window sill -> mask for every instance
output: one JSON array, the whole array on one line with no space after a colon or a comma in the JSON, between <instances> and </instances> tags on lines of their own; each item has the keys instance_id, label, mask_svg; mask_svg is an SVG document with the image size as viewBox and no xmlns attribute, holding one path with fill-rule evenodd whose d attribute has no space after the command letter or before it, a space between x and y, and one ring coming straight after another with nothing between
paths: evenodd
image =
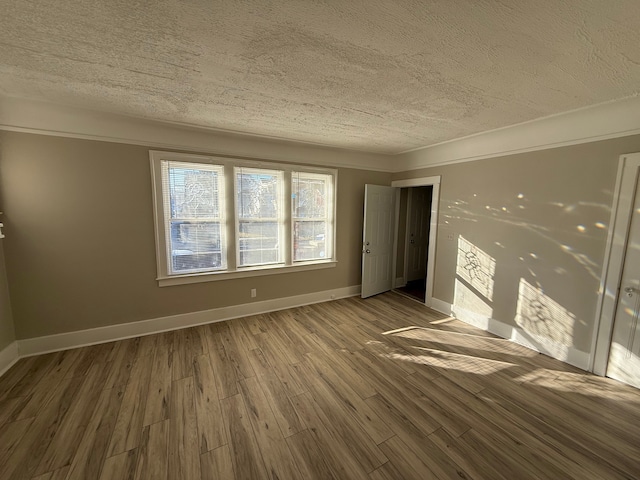
<instances>
[{"instance_id":1,"label":"window sill","mask_svg":"<svg viewBox=\"0 0 640 480\"><path fill-rule=\"evenodd\" d=\"M271 265L259 267L242 268L241 270L220 272L207 272L183 275L166 276L157 278L158 284L161 287L187 284L243 278L279 274L290 273L313 270L333 268L337 265L337 261L333 260L318 262L301 262L291 265L283 265L275 266Z\"/></svg>"}]
</instances>

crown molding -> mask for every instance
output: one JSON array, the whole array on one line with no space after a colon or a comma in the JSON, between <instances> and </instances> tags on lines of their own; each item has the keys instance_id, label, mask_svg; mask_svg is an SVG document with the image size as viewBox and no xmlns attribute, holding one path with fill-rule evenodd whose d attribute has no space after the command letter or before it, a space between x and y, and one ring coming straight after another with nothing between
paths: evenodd
<instances>
[{"instance_id":1,"label":"crown molding","mask_svg":"<svg viewBox=\"0 0 640 480\"><path fill-rule=\"evenodd\" d=\"M640 133L640 97L636 96L616 101L580 109L474 135L398 154L405 171L471 161L573 145L633 135Z\"/></svg>"},{"instance_id":2,"label":"crown molding","mask_svg":"<svg viewBox=\"0 0 640 480\"><path fill-rule=\"evenodd\" d=\"M0 96L0 130L30 133L138 145L161 149L177 150L216 155L241 157L333 167L339 167L395 173L560 147L640 134L640 95L616 101L572 111L392 155L337 148L328 146L231 132L177 123L156 121L39 101Z\"/></svg>"},{"instance_id":3,"label":"crown molding","mask_svg":"<svg viewBox=\"0 0 640 480\"><path fill-rule=\"evenodd\" d=\"M190 152L327 166L389 172L396 171L397 164L391 156L383 154L344 149L327 146L231 132L176 123L162 122L105 112L100 112L77 107L12 97L0 96L0 130L21 132L145 146L162 149L185 150Z\"/></svg>"}]
</instances>

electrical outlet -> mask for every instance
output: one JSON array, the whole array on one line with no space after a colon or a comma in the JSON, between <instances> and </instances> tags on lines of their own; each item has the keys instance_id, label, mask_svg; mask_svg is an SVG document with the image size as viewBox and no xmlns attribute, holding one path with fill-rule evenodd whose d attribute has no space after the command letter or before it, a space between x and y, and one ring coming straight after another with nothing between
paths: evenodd
<instances>
[{"instance_id":1,"label":"electrical outlet","mask_svg":"<svg viewBox=\"0 0 640 480\"><path fill-rule=\"evenodd\" d=\"M254 288L252 288L250 294L251 292L251 298L255 298L257 295L257 290Z\"/></svg>"}]
</instances>

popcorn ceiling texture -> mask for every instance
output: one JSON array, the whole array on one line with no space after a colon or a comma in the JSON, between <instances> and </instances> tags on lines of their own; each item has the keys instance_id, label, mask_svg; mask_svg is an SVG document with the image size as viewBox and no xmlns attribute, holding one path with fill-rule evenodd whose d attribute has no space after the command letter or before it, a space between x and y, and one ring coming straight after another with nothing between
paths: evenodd
<instances>
[{"instance_id":1,"label":"popcorn ceiling texture","mask_svg":"<svg viewBox=\"0 0 640 480\"><path fill-rule=\"evenodd\" d=\"M61 0L1 0L0 17L0 95L29 98L160 120L384 153L399 152L595 104L637 95L640 89L640 1L634 0L502 0L395 1L373 0L281 1Z\"/></svg>"}]
</instances>

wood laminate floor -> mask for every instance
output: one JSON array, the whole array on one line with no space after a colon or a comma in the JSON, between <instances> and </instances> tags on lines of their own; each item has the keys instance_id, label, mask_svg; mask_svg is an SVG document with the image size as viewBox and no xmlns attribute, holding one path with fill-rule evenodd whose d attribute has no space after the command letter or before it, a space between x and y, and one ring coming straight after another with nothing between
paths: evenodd
<instances>
[{"instance_id":1,"label":"wood laminate floor","mask_svg":"<svg viewBox=\"0 0 640 480\"><path fill-rule=\"evenodd\" d=\"M0 379L0 479L316 479L619 479L640 478L640 391L611 380L592 376L565 364L436 313L400 295L389 293L365 300L353 298L117 342L22 359Z\"/></svg>"}]
</instances>

